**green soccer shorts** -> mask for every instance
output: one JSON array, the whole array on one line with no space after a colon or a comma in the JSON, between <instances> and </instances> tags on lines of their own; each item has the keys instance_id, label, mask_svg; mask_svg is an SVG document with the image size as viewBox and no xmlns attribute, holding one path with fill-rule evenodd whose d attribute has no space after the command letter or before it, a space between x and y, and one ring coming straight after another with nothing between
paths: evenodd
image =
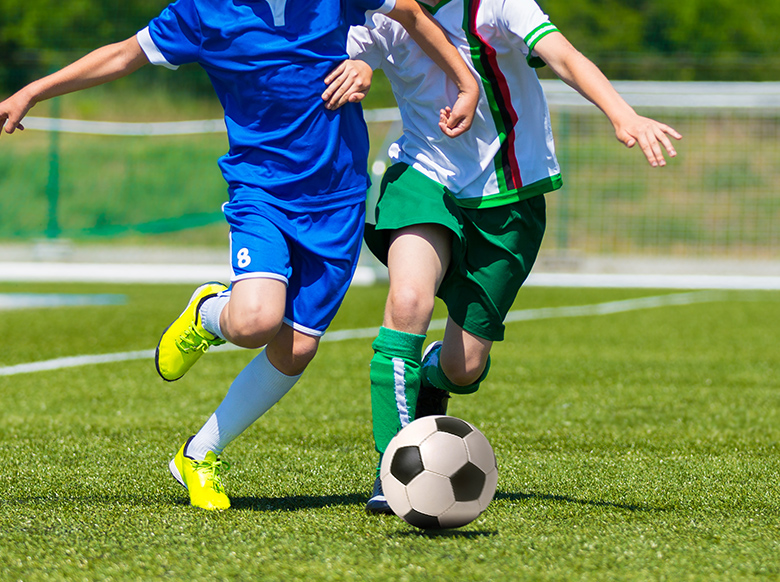
<instances>
[{"instance_id":1,"label":"green soccer shorts","mask_svg":"<svg viewBox=\"0 0 780 582\"><path fill-rule=\"evenodd\" d=\"M520 288L527 278L539 252L546 225L546 202L543 194L506 205L482 209L461 208L446 188L405 164L399 163L390 167L384 175L375 213L376 225L366 225L365 242L378 259L386 264L391 231L418 224L440 224L454 232L452 260L436 295L445 302L451 319L468 332L490 341L501 341L504 337L504 320Z\"/></svg>"}]
</instances>

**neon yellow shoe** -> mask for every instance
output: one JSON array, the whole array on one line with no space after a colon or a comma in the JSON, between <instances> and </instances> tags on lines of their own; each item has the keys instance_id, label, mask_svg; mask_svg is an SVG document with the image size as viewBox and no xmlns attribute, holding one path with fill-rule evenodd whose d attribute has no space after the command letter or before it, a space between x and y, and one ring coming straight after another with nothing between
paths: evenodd
<instances>
[{"instance_id":1,"label":"neon yellow shoe","mask_svg":"<svg viewBox=\"0 0 780 582\"><path fill-rule=\"evenodd\" d=\"M155 364L159 375L165 380L170 382L180 379L211 346L225 344L224 340L213 335L203 328L200 320L199 309L204 301L228 289L224 284L217 282L210 282L198 287L193 294L186 308L179 316L163 333L158 343L155 355Z\"/></svg>"},{"instance_id":2,"label":"neon yellow shoe","mask_svg":"<svg viewBox=\"0 0 780 582\"><path fill-rule=\"evenodd\" d=\"M214 452L209 451L203 461L198 461L183 454L188 441L180 449L174 458L169 462L169 469L172 474L189 492L191 505L208 510L218 510L230 508L230 501L225 493L220 473L229 470L229 465L218 458Z\"/></svg>"}]
</instances>

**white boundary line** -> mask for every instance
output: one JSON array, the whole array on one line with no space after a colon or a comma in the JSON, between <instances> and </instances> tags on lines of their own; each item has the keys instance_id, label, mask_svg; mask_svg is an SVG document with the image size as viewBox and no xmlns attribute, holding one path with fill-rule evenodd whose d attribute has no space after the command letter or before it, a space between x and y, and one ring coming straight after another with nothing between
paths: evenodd
<instances>
[{"instance_id":1,"label":"white boundary line","mask_svg":"<svg viewBox=\"0 0 780 582\"><path fill-rule=\"evenodd\" d=\"M210 280L229 280L231 275L230 268L225 264L180 265L131 263L127 264L76 263L60 262L0 262L0 282L54 282L127 283L188 283L197 284ZM780 290L780 276L673 274L610 274L588 273L552 273L532 272L525 284L527 286L613 288L682 289ZM352 283L356 285L370 285L381 279L386 279L386 268L359 265Z\"/></svg>"},{"instance_id":2,"label":"white boundary line","mask_svg":"<svg viewBox=\"0 0 780 582\"><path fill-rule=\"evenodd\" d=\"M205 281L216 280L229 281L232 273L228 264L178 264L104 263L34 262L0 262L0 282L59 282L76 283L80 282L93 283L154 283L167 284L186 283L199 284ZM370 285L376 281L376 272L370 267L358 266L352 282L357 285Z\"/></svg>"},{"instance_id":3,"label":"white boundary line","mask_svg":"<svg viewBox=\"0 0 780 582\"><path fill-rule=\"evenodd\" d=\"M540 273L532 273L524 285L529 286L558 287L622 288L653 289L692 289L749 290L780 290L780 276L726 275L635 274Z\"/></svg>"},{"instance_id":4,"label":"white boundary line","mask_svg":"<svg viewBox=\"0 0 780 582\"><path fill-rule=\"evenodd\" d=\"M688 305L698 303L714 302L723 299L724 293L716 291L700 291L636 298L595 304L518 310L510 312L505 321L512 322L571 317L601 316L638 310L670 306ZM155 349L98 355L75 356L4 367L0 367L0 376L7 376L106 363L154 358ZM327 332L321 341L342 341L375 337L379 327L371 327ZM447 319L438 319L431 322L429 329L434 330L444 329ZM243 348L228 344L212 349L217 352L243 350Z\"/></svg>"}]
</instances>

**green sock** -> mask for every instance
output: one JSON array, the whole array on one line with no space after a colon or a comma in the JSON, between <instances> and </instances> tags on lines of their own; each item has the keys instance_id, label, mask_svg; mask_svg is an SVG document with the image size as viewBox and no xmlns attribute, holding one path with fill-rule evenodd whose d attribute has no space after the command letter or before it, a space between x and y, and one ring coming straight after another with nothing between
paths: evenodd
<instances>
[{"instance_id":1,"label":"green sock","mask_svg":"<svg viewBox=\"0 0 780 582\"><path fill-rule=\"evenodd\" d=\"M390 441L400 429L413 419L419 390L421 354L425 336L407 333L381 327L378 335L372 345L375 353L372 359L370 372L373 430L376 449L380 454L384 453Z\"/></svg>"},{"instance_id":2,"label":"green sock","mask_svg":"<svg viewBox=\"0 0 780 582\"><path fill-rule=\"evenodd\" d=\"M440 358L436 357L435 362L430 365L426 365L422 370L425 381L437 388L452 393L464 395L465 394L471 394L475 392L479 389L481 383L486 377L489 371L491 363L491 359L489 355L483 371L479 378L472 384L465 386L460 386L453 383L449 380L441 368Z\"/></svg>"}]
</instances>

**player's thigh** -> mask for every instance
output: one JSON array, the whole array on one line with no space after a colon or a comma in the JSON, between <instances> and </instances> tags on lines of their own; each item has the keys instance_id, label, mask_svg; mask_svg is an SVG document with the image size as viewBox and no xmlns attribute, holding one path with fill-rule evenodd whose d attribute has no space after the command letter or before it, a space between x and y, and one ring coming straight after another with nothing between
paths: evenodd
<instances>
[{"instance_id":1,"label":"player's thigh","mask_svg":"<svg viewBox=\"0 0 780 582\"><path fill-rule=\"evenodd\" d=\"M408 228L420 227L424 225L438 225L448 228L457 239L460 235L461 225L459 218L460 211L452 196L445 187L405 164L400 162L390 167L383 178L382 189L375 211L375 224L366 224L365 244L381 262L388 265L388 251L393 235Z\"/></svg>"},{"instance_id":2,"label":"player's thigh","mask_svg":"<svg viewBox=\"0 0 780 582\"><path fill-rule=\"evenodd\" d=\"M409 333L424 334L431 318L435 302L435 295L451 258L452 232L445 227L435 224L421 224L403 228L392 233L388 257L388 266L390 285L385 311L384 326Z\"/></svg>"},{"instance_id":3,"label":"player's thigh","mask_svg":"<svg viewBox=\"0 0 780 582\"><path fill-rule=\"evenodd\" d=\"M440 224L419 224L400 229L392 233L388 257L388 265L391 287L394 283L405 284L413 284L417 283L430 287L435 292L450 262L452 251L452 231Z\"/></svg>"}]
</instances>

